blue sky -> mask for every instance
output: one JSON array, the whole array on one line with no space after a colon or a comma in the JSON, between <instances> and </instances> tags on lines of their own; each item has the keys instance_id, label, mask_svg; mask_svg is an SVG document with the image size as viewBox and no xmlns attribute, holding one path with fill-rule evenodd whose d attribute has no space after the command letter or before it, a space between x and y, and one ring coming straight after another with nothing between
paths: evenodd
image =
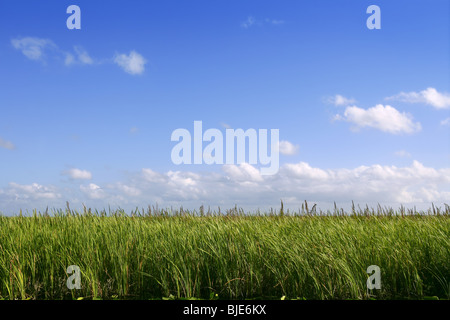
<instances>
[{"instance_id":1,"label":"blue sky","mask_svg":"<svg viewBox=\"0 0 450 320\"><path fill-rule=\"evenodd\" d=\"M0 211L9 214L28 209L62 208L67 200L75 207L88 206L100 209L110 206L129 209L154 204L198 208L200 204L225 207L237 204L250 209L278 206L280 198L294 210L305 199L327 209L333 201L346 208L352 200L359 203L428 207L433 202L441 206L450 199L450 4L447 0L419 1L133 1L3 1L0 6ZM173 165L170 156L175 143L169 139L176 128L185 128L192 132L194 120L202 120L204 128L279 129L284 148L280 155L280 172L273 176L260 176L256 167L246 164L232 166L210 165ZM68 30L66 8L73 3L81 7L81 30ZM381 30L368 30L366 8L374 3L381 8Z\"/></svg>"}]
</instances>

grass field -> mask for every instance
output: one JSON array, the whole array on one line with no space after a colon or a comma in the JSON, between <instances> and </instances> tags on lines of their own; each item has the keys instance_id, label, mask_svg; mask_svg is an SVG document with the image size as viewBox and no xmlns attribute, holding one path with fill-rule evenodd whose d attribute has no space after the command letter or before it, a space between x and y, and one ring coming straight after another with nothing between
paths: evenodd
<instances>
[{"instance_id":1,"label":"grass field","mask_svg":"<svg viewBox=\"0 0 450 320\"><path fill-rule=\"evenodd\" d=\"M202 207L198 212L158 210L137 211L128 215L119 210L112 213L86 211L78 213L69 209L48 213L0 217L0 298L5 299L141 299L184 298L217 299L353 299L421 299L433 296L442 299L450 299L450 222L448 205L443 211L433 207L427 213L402 209L396 211L385 208L354 210L348 214L340 210L326 213L308 209L306 204L297 214L280 210L262 214L247 215L241 210L235 209L222 213L205 211ZM366 268L375 264L381 268L381 290L368 290ZM71 265L78 265L81 271L81 289L69 290L66 285L68 275L65 270Z\"/></svg>"}]
</instances>

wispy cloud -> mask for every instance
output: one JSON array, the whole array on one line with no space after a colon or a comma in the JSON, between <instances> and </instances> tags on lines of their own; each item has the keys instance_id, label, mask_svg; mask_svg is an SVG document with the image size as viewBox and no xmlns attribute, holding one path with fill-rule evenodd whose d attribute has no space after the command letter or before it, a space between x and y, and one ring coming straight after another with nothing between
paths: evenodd
<instances>
[{"instance_id":1,"label":"wispy cloud","mask_svg":"<svg viewBox=\"0 0 450 320\"><path fill-rule=\"evenodd\" d=\"M54 50L57 46L51 41L52 40L33 37L26 37L22 38L12 39L11 43L14 48L21 51L28 59L35 60L40 60L42 61L45 55L45 51L50 48Z\"/></svg>"},{"instance_id":2,"label":"wispy cloud","mask_svg":"<svg viewBox=\"0 0 450 320\"><path fill-rule=\"evenodd\" d=\"M93 64L93 60L89 55L86 50L85 51L82 47L76 46L74 48L76 53L77 53L79 61L80 61L84 64Z\"/></svg>"},{"instance_id":3,"label":"wispy cloud","mask_svg":"<svg viewBox=\"0 0 450 320\"><path fill-rule=\"evenodd\" d=\"M80 65L89 65L100 64L105 62L110 63L115 63L126 72L133 75L142 74L145 70L146 59L140 54L135 51L132 51L128 54L117 54L112 58L101 60L95 59L90 56L87 50L80 46L74 46L72 50L61 50L52 40L34 37L24 37L22 38L11 39L11 43L14 48L21 51L28 59L45 63L50 59L57 61L63 61L65 66Z\"/></svg>"},{"instance_id":4,"label":"wispy cloud","mask_svg":"<svg viewBox=\"0 0 450 320\"><path fill-rule=\"evenodd\" d=\"M134 134L138 133L139 129L136 127L131 127L129 131L130 134Z\"/></svg>"},{"instance_id":5,"label":"wispy cloud","mask_svg":"<svg viewBox=\"0 0 450 320\"><path fill-rule=\"evenodd\" d=\"M74 46L73 50L72 52L61 50L52 40L34 37L24 37L22 38L11 39L11 43L15 49L20 50L28 59L38 61L46 62L48 58L59 60L63 60L65 65L68 66L74 64L93 64L94 60L90 56L86 50L80 46Z\"/></svg>"},{"instance_id":6,"label":"wispy cloud","mask_svg":"<svg viewBox=\"0 0 450 320\"><path fill-rule=\"evenodd\" d=\"M328 103L333 104L336 106L348 106L353 104L357 102L355 99L351 98L347 98L341 95L338 94L334 96L327 98L326 101Z\"/></svg>"},{"instance_id":7,"label":"wispy cloud","mask_svg":"<svg viewBox=\"0 0 450 320\"><path fill-rule=\"evenodd\" d=\"M93 60L85 49L80 46L74 46L74 53L65 52L65 65L70 66L68 65L77 64L83 64L90 65L94 64L94 60Z\"/></svg>"},{"instance_id":8,"label":"wispy cloud","mask_svg":"<svg viewBox=\"0 0 450 320\"><path fill-rule=\"evenodd\" d=\"M400 92L399 94L386 98L386 100L393 100L405 102L410 103L420 103L430 105L437 109L446 109L450 108L450 93L442 93L438 92L435 88L430 87L420 92Z\"/></svg>"},{"instance_id":9,"label":"wispy cloud","mask_svg":"<svg viewBox=\"0 0 450 320\"><path fill-rule=\"evenodd\" d=\"M245 29L249 28L253 26L261 26L265 24L272 25L281 25L285 23L285 21L284 20L272 19L266 18L261 20L257 20L254 16L248 16L248 18L244 21L241 23L241 27L245 28Z\"/></svg>"},{"instance_id":10,"label":"wispy cloud","mask_svg":"<svg viewBox=\"0 0 450 320\"><path fill-rule=\"evenodd\" d=\"M128 55L126 54L117 54L114 58L114 62L118 65L126 72L133 75L137 75L142 74L145 70L145 65L147 62L142 55L141 55L135 51L131 51Z\"/></svg>"},{"instance_id":11,"label":"wispy cloud","mask_svg":"<svg viewBox=\"0 0 450 320\"><path fill-rule=\"evenodd\" d=\"M450 117L448 118L447 118L441 121L440 124L443 126L450 126Z\"/></svg>"},{"instance_id":12,"label":"wispy cloud","mask_svg":"<svg viewBox=\"0 0 450 320\"><path fill-rule=\"evenodd\" d=\"M241 27L246 28L248 28L252 26L256 23L256 19L252 16L249 16L245 21L241 23Z\"/></svg>"},{"instance_id":13,"label":"wispy cloud","mask_svg":"<svg viewBox=\"0 0 450 320\"><path fill-rule=\"evenodd\" d=\"M3 148L11 150L15 149L15 145L12 142L8 141L5 140L0 137L0 147Z\"/></svg>"},{"instance_id":14,"label":"wispy cloud","mask_svg":"<svg viewBox=\"0 0 450 320\"><path fill-rule=\"evenodd\" d=\"M361 128L368 127L374 128L387 133L398 134L405 133L410 134L421 130L421 126L419 122L413 122L412 116L409 114L400 112L396 109L388 105L384 106L379 104L374 107L367 109L367 110L354 106L347 107L343 115L336 115L334 119L346 121L354 124L353 130L356 131Z\"/></svg>"},{"instance_id":15,"label":"wispy cloud","mask_svg":"<svg viewBox=\"0 0 450 320\"><path fill-rule=\"evenodd\" d=\"M280 25L285 23L285 21L283 20L270 19L266 18L265 21L267 23L275 25Z\"/></svg>"},{"instance_id":16,"label":"wispy cloud","mask_svg":"<svg viewBox=\"0 0 450 320\"><path fill-rule=\"evenodd\" d=\"M411 157L411 154L408 152L404 150L400 150L395 152L395 156L400 157L409 157L407 158Z\"/></svg>"}]
</instances>

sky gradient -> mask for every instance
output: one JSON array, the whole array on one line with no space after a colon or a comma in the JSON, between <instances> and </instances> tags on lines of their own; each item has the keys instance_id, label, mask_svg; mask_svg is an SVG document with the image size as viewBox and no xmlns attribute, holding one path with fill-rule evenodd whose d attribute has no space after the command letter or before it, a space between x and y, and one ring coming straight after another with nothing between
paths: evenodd
<instances>
[{"instance_id":1,"label":"sky gradient","mask_svg":"<svg viewBox=\"0 0 450 320\"><path fill-rule=\"evenodd\" d=\"M297 209L305 199L326 210L335 202L346 209L351 203L428 208L433 201L438 207L450 202L450 5L447 0L419 1L122 1L17 1L1 0L0 10L0 212L13 215L20 210L64 208L67 200L74 209L85 206L99 209L120 207L127 210L148 206L197 208L201 205L226 208L236 205L249 209L277 207L281 198L287 208ZM274 176L261 176L256 165L174 165L171 160L171 132L180 127L193 132L194 121L202 121L204 129L280 129L280 171ZM81 30L68 30L66 8L73 3L81 7ZM381 7L381 30L368 30L366 8L373 3Z\"/></svg>"}]
</instances>

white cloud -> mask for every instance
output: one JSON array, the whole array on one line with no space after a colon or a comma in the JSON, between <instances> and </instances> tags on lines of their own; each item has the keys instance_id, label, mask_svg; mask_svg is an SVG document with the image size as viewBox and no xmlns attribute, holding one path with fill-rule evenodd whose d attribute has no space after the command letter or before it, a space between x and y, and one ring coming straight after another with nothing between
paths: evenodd
<instances>
[{"instance_id":1,"label":"white cloud","mask_svg":"<svg viewBox=\"0 0 450 320\"><path fill-rule=\"evenodd\" d=\"M90 184L86 186L84 185L80 185L80 190L84 193L91 199L102 199L106 197L106 194L104 190L99 186L93 183L90 183Z\"/></svg>"},{"instance_id":2,"label":"white cloud","mask_svg":"<svg viewBox=\"0 0 450 320\"><path fill-rule=\"evenodd\" d=\"M150 169L146 168L142 169L142 174L145 180L149 181L147 182L157 183L166 182L166 178L165 176Z\"/></svg>"},{"instance_id":3,"label":"white cloud","mask_svg":"<svg viewBox=\"0 0 450 320\"><path fill-rule=\"evenodd\" d=\"M182 187L186 188L196 186L200 176L197 174L189 172L174 171L170 171L166 174L169 179L169 184L171 184L178 187Z\"/></svg>"},{"instance_id":4,"label":"white cloud","mask_svg":"<svg viewBox=\"0 0 450 320\"><path fill-rule=\"evenodd\" d=\"M222 167L224 171L232 181L237 181L259 182L263 181L263 177L260 173L260 171L251 165L246 163L243 163L238 166L236 165L225 165Z\"/></svg>"},{"instance_id":5,"label":"white cloud","mask_svg":"<svg viewBox=\"0 0 450 320\"><path fill-rule=\"evenodd\" d=\"M283 141L283 140L279 142L279 152L284 155L293 155L297 153L299 149L299 145L295 145L288 141Z\"/></svg>"},{"instance_id":6,"label":"white cloud","mask_svg":"<svg viewBox=\"0 0 450 320\"><path fill-rule=\"evenodd\" d=\"M71 179L80 180L88 180L92 179L92 173L86 170L82 170L77 168L72 168L68 170L63 172L64 175L68 175Z\"/></svg>"},{"instance_id":7,"label":"white cloud","mask_svg":"<svg viewBox=\"0 0 450 320\"><path fill-rule=\"evenodd\" d=\"M66 53L66 56L64 62L65 60L64 64L68 66L74 64L75 62L75 57L70 53Z\"/></svg>"},{"instance_id":8,"label":"white cloud","mask_svg":"<svg viewBox=\"0 0 450 320\"><path fill-rule=\"evenodd\" d=\"M67 66L74 64L85 64L90 65L94 64L94 60L93 60L85 49L80 46L74 46L74 50L75 52L74 54L67 52L65 54L65 59L64 61ZM76 59L75 57L76 54Z\"/></svg>"},{"instance_id":9,"label":"white cloud","mask_svg":"<svg viewBox=\"0 0 450 320\"><path fill-rule=\"evenodd\" d=\"M450 108L450 93L442 93L438 92L435 88L430 87L420 92L407 92L409 93L402 92L396 95L386 98L386 100L395 100L410 103L418 103L427 104L432 106L437 109L446 109Z\"/></svg>"},{"instance_id":10,"label":"white cloud","mask_svg":"<svg viewBox=\"0 0 450 320\"><path fill-rule=\"evenodd\" d=\"M15 145L11 142L5 140L0 137L0 147L3 148L11 150L15 149Z\"/></svg>"},{"instance_id":11,"label":"white cloud","mask_svg":"<svg viewBox=\"0 0 450 320\"><path fill-rule=\"evenodd\" d=\"M323 180L330 178L330 175L325 171L321 169L317 168L312 168L309 164L304 162L293 164L286 164L284 167L285 172L286 172L294 178L297 179Z\"/></svg>"},{"instance_id":12,"label":"white cloud","mask_svg":"<svg viewBox=\"0 0 450 320\"><path fill-rule=\"evenodd\" d=\"M86 50L85 51L82 47L76 46L75 45L74 49L78 56L78 59L81 63L86 64L93 64L93 60L89 55Z\"/></svg>"},{"instance_id":13,"label":"white cloud","mask_svg":"<svg viewBox=\"0 0 450 320\"><path fill-rule=\"evenodd\" d=\"M353 130L365 127L371 127L386 132L394 134L406 133L410 134L421 130L421 126L419 122L414 123L410 114L400 112L394 108L388 105L384 106L380 104L366 110L355 106L351 106L346 108L343 116L337 115L334 120L343 120L354 124Z\"/></svg>"},{"instance_id":14,"label":"white cloud","mask_svg":"<svg viewBox=\"0 0 450 320\"><path fill-rule=\"evenodd\" d=\"M24 38L11 39L11 43L15 49L20 50L28 59L39 61L45 61L45 57L49 56L52 58L59 60L63 60L65 65L68 66L74 64L93 64L94 60L89 55L87 51L80 46L74 46L74 52L66 52L60 49L52 40L32 37L24 37ZM50 52L52 53L50 55L46 54Z\"/></svg>"},{"instance_id":15,"label":"white cloud","mask_svg":"<svg viewBox=\"0 0 450 320\"><path fill-rule=\"evenodd\" d=\"M192 172L170 171L166 173L158 173L149 169L144 169L141 174L125 185L140 190L140 194L135 200L153 201L157 199L161 204L174 205L178 204L198 206L202 203L213 206L221 205L231 207L236 203L243 206L263 208L269 206L277 205L280 199L290 199L290 205L296 205L307 199L324 202L355 200L362 203L411 203L415 204L444 201L448 201L447 197L450 193L450 168L444 169L436 169L428 167L417 161L413 161L411 165L406 167L384 166L376 164L369 166L361 166L351 169L323 169L314 167L304 162L283 165L278 174L271 176L261 176L259 170L255 167L246 163L239 165L226 165L222 167L224 173L196 173ZM429 190L426 194L422 190Z\"/></svg>"},{"instance_id":16,"label":"white cloud","mask_svg":"<svg viewBox=\"0 0 450 320\"><path fill-rule=\"evenodd\" d=\"M356 100L352 98L347 98L341 95L337 94L337 95L328 98L327 101L328 103L333 104L336 106L348 106L352 104L356 103Z\"/></svg>"},{"instance_id":17,"label":"white cloud","mask_svg":"<svg viewBox=\"0 0 450 320\"><path fill-rule=\"evenodd\" d=\"M256 19L252 16L249 16L246 21L242 22L241 25L244 28L248 28L252 26L256 23Z\"/></svg>"},{"instance_id":18,"label":"white cloud","mask_svg":"<svg viewBox=\"0 0 450 320\"><path fill-rule=\"evenodd\" d=\"M54 187L48 187L35 183L30 184L32 185L23 185L13 182L9 183L10 188L8 191L9 194L14 196L17 199L56 199L62 196L58 193Z\"/></svg>"},{"instance_id":19,"label":"white cloud","mask_svg":"<svg viewBox=\"0 0 450 320\"><path fill-rule=\"evenodd\" d=\"M141 190L135 187L129 186L124 184L118 183L117 185L116 183L116 188L121 191L127 196L132 197L137 197L141 195L142 194Z\"/></svg>"},{"instance_id":20,"label":"white cloud","mask_svg":"<svg viewBox=\"0 0 450 320\"><path fill-rule=\"evenodd\" d=\"M25 37L21 38L12 39L11 43L14 48L21 51L26 57L32 60L46 62L47 57L57 61L62 61L66 66L77 65L91 65L104 63L101 61L108 61L108 63L114 63L120 66L127 73L135 75L142 74L145 70L146 59L140 54L135 51L132 51L128 54L116 54L112 59L100 60L92 58L89 54L88 51L81 46L73 46L73 50L66 50L60 49L52 40L33 37Z\"/></svg>"},{"instance_id":21,"label":"white cloud","mask_svg":"<svg viewBox=\"0 0 450 320\"><path fill-rule=\"evenodd\" d=\"M15 49L19 50L28 58L32 60L42 60L44 56L44 51L48 48L56 48L56 46L51 40L33 37L25 37L23 38L11 39L11 43Z\"/></svg>"},{"instance_id":22,"label":"white cloud","mask_svg":"<svg viewBox=\"0 0 450 320\"><path fill-rule=\"evenodd\" d=\"M144 57L135 51L131 51L128 55L124 54L119 54L115 56L114 61L114 62L118 65L126 72L133 75L141 74L143 73L145 69L145 65L147 61L143 58Z\"/></svg>"},{"instance_id":23,"label":"white cloud","mask_svg":"<svg viewBox=\"0 0 450 320\"><path fill-rule=\"evenodd\" d=\"M411 165L403 167L387 166L376 164L351 168L326 169L315 167L305 162L286 164L282 166L277 174L270 176L261 176L257 168L249 164L223 166L223 172L199 172L179 171L157 172L150 169L144 169L129 176L128 181L117 182L108 184L103 187L93 183L79 186L80 194L76 190L40 185L36 183L29 185L9 184L8 188L0 189L0 202L3 210L20 207L35 208L39 205L59 208L64 205L66 200L75 206L82 203L94 208L120 207L129 210L157 203L160 207L181 206L188 208L197 208L202 204L213 207L221 206L224 210L232 207L236 204L248 209L260 208L264 211L272 206L278 206L281 198L285 202L285 207L297 209L305 199L318 203L318 207L324 209L331 208L334 200L340 205L351 204L352 200L363 205L376 206L377 204L398 206L402 204L426 208L433 202L441 206L450 199L450 168L436 169L428 167L417 161L413 161Z\"/></svg>"},{"instance_id":24,"label":"white cloud","mask_svg":"<svg viewBox=\"0 0 450 320\"><path fill-rule=\"evenodd\" d=\"M444 126L450 126L450 117L448 118L447 118L441 121L440 124Z\"/></svg>"}]
</instances>

